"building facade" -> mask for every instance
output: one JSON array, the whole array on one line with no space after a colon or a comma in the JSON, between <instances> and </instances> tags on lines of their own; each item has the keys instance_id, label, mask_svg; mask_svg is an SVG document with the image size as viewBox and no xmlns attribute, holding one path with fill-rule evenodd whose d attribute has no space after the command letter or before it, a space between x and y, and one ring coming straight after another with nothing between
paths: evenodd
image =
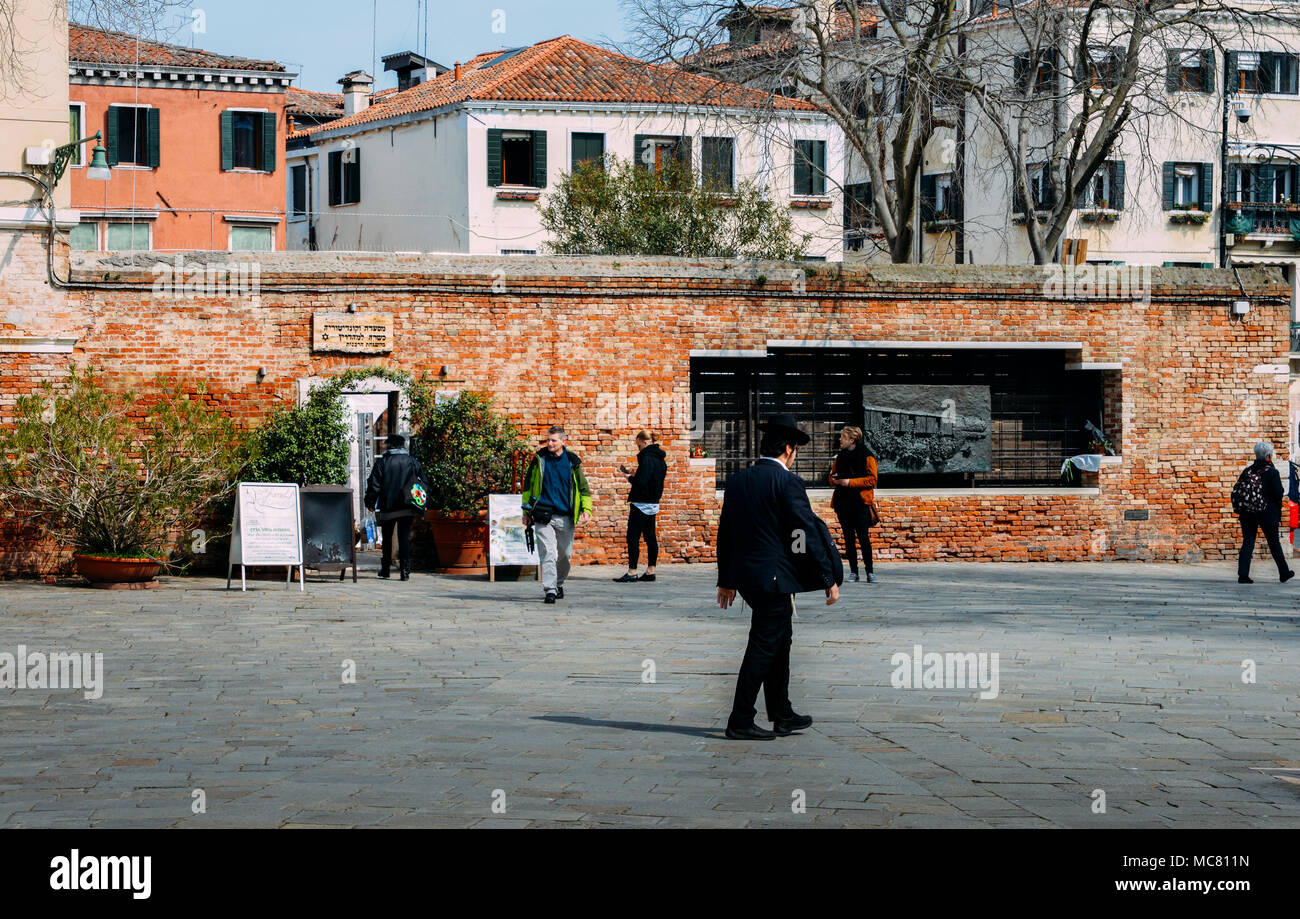
<instances>
[{"instance_id":1,"label":"building facade","mask_svg":"<svg viewBox=\"0 0 1300 919\"><path fill-rule=\"evenodd\" d=\"M344 79L345 117L294 133L288 141L290 249L463 252L485 254L537 253L546 247L538 208L541 200L577 163L611 154L649 164L668 156L684 159L722 190L755 177L773 198L790 208L796 230L811 236L807 257L837 261L842 251L838 213L844 152L839 133L811 103L786 99L777 119L759 118L756 111L769 102L764 94L683 73L665 72L566 36L525 48L485 54L408 89L370 99L364 73ZM802 151L812 168L796 168L796 151Z\"/></svg>"},{"instance_id":2,"label":"building facade","mask_svg":"<svg viewBox=\"0 0 1300 919\"><path fill-rule=\"evenodd\" d=\"M69 117L72 134L102 132L113 177L107 182L86 181L79 160L69 169L72 200L82 218L71 232L71 243L77 250L282 250L285 246L285 176L283 164L286 94L294 74L278 63L220 55L73 24L69 30L69 54L66 74L70 82Z\"/></svg>"}]
</instances>

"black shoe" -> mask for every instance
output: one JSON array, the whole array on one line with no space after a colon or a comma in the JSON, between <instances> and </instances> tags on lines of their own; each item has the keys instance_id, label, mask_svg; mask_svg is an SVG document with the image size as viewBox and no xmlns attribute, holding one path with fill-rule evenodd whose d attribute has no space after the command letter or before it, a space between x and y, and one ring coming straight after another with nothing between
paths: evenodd
<instances>
[{"instance_id":1,"label":"black shoe","mask_svg":"<svg viewBox=\"0 0 1300 919\"><path fill-rule=\"evenodd\" d=\"M742 728L727 728L725 734L728 739L739 740L773 740L777 735L773 732L757 726L757 724Z\"/></svg>"},{"instance_id":2,"label":"black shoe","mask_svg":"<svg viewBox=\"0 0 1300 919\"><path fill-rule=\"evenodd\" d=\"M621 577L612 579L615 583L626 583L635 582L639 580L638 576L630 572L625 574Z\"/></svg>"},{"instance_id":3,"label":"black shoe","mask_svg":"<svg viewBox=\"0 0 1300 919\"><path fill-rule=\"evenodd\" d=\"M565 596L563 586L558 586L556 594L556 599L564 599Z\"/></svg>"},{"instance_id":4,"label":"black shoe","mask_svg":"<svg viewBox=\"0 0 1300 919\"><path fill-rule=\"evenodd\" d=\"M1249 584L1254 583L1252 579L1247 576L1239 576L1238 581L1239 584Z\"/></svg>"},{"instance_id":5,"label":"black shoe","mask_svg":"<svg viewBox=\"0 0 1300 919\"><path fill-rule=\"evenodd\" d=\"M635 580L649 582L653 582L656 578L654 574L644 574Z\"/></svg>"},{"instance_id":6,"label":"black shoe","mask_svg":"<svg viewBox=\"0 0 1300 919\"><path fill-rule=\"evenodd\" d=\"M810 727L814 721L810 716L793 714L774 722L774 733L781 736L785 736Z\"/></svg>"},{"instance_id":7,"label":"black shoe","mask_svg":"<svg viewBox=\"0 0 1300 919\"><path fill-rule=\"evenodd\" d=\"M379 579L380 578L386 579L390 578L390 570L387 568L381 568L378 574Z\"/></svg>"},{"instance_id":8,"label":"black shoe","mask_svg":"<svg viewBox=\"0 0 1300 919\"><path fill-rule=\"evenodd\" d=\"M1289 570L1285 574L1280 575L1280 582L1284 583L1291 579L1291 578L1295 577L1296 573L1294 570Z\"/></svg>"},{"instance_id":9,"label":"black shoe","mask_svg":"<svg viewBox=\"0 0 1300 919\"><path fill-rule=\"evenodd\" d=\"M557 596L556 594L551 592L547 592L544 599L544 603L549 604L553 604L556 602Z\"/></svg>"},{"instance_id":10,"label":"black shoe","mask_svg":"<svg viewBox=\"0 0 1300 919\"><path fill-rule=\"evenodd\" d=\"M409 570L402 570L400 574L400 581L409 581L410 575Z\"/></svg>"}]
</instances>

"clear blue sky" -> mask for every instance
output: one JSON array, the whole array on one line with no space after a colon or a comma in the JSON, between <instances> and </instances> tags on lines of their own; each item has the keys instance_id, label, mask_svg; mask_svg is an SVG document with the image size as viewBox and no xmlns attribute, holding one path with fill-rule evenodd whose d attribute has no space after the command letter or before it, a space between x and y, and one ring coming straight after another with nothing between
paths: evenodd
<instances>
[{"instance_id":1,"label":"clear blue sky","mask_svg":"<svg viewBox=\"0 0 1300 919\"><path fill-rule=\"evenodd\" d=\"M212 51L280 62L301 73L295 84L304 89L338 92L337 79L351 70L365 69L377 77L376 90L396 85L395 74L372 71L372 44L377 45L377 56L405 50L422 50L424 29L421 23L417 37L417 0L193 0L193 9L205 13L205 34L192 34L191 19L177 16L175 29L163 39ZM596 44L620 43L627 39L625 17L616 0L429 0L427 56L449 67L482 51L526 45L566 33ZM377 29L372 29L373 11L377 4Z\"/></svg>"}]
</instances>

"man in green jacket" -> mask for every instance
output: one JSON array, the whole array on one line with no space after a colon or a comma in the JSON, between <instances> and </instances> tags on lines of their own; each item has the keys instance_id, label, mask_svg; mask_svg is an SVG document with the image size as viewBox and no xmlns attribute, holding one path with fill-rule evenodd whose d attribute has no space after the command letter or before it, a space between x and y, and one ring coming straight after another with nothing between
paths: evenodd
<instances>
[{"instance_id":1,"label":"man in green jacket","mask_svg":"<svg viewBox=\"0 0 1300 919\"><path fill-rule=\"evenodd\" d=\"M522 499L525 526L533 525L540 561L541 579L545 595L544 603L552 604L564 597L563 586L569 572L576 524L590 518L593 505L589 487L578 456L566 449L566 434L562 426L549 428L546 446L539 450L526 471Z\"/></svg>"}]
</instances>

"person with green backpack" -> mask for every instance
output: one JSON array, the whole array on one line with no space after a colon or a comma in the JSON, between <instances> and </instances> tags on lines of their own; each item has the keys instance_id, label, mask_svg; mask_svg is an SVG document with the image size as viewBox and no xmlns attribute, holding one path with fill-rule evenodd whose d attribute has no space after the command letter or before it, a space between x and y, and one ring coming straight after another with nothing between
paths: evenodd
<instances>
[{"instance_id":1,"label":"person with green backpack","mask_svg":"<svg viewBox=\"0 0 1300 919\"><path fill-rule=\"evenodd\" d=\"M427 498L427 487L423 467L406 449L406 438L401 434L390 434L387 440L385 452L375 460L367 484L365 499L365 507L375 512L382 529L382 556L379 577L390 578L394 529L399 543L399 568L401 581L409 581L411 556L411 526L415 517L423 515Z\"/></svg>"}]
</instances>

